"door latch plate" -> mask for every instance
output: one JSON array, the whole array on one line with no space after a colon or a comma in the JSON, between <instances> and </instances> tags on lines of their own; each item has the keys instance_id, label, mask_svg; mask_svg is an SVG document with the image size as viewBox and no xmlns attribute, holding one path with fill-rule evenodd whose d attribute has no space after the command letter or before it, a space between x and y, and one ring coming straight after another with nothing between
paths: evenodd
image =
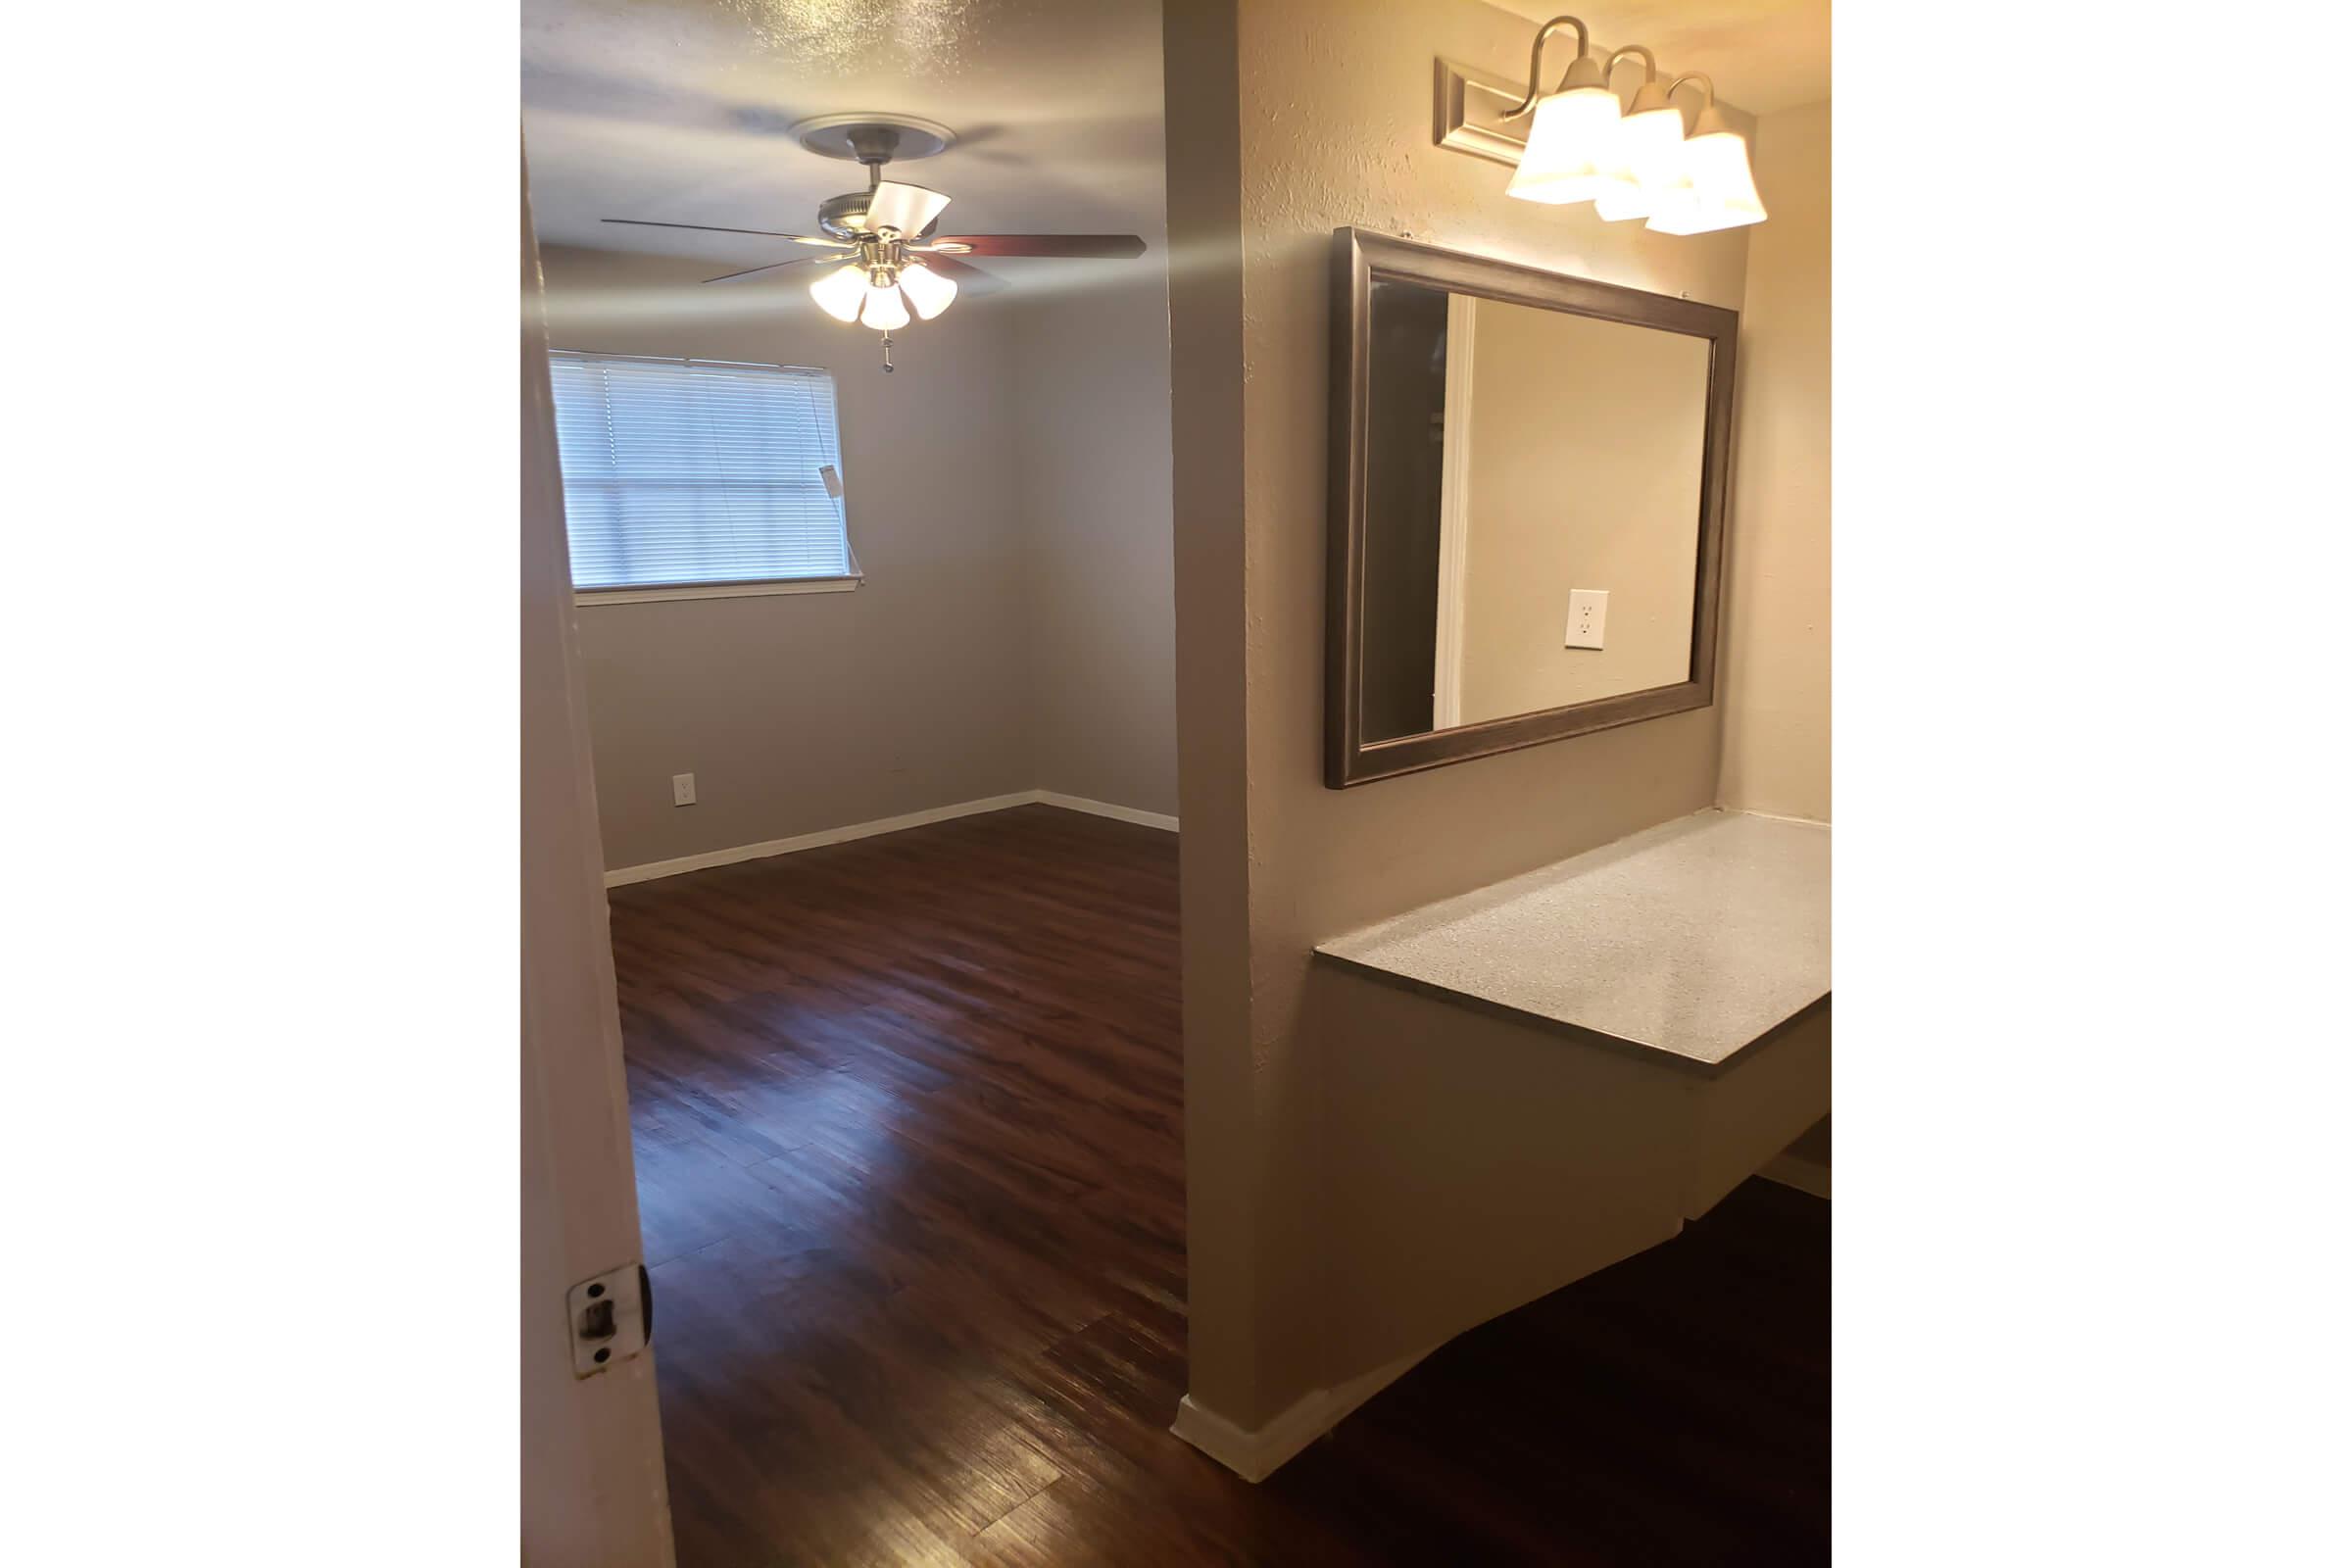
<instances>
[{"instance_id":1,"label":"door latch plate","mask_svg":"<svg viewBox=\"0 0 2352 1568\"><path fill-rule=\"evenodd\" d=\"M584 1379L642 1352L651 1340L652 1308L650 1278L642 1264L632 1262L575 1284L566 1294L575 1376Z\"/></svg>"}]
</instances>

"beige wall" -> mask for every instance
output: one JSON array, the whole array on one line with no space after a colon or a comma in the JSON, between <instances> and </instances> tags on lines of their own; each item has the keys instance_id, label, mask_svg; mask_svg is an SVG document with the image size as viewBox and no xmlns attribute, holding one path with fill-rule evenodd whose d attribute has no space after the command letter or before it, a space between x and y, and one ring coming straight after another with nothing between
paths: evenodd
<instances>
[{"instance_id":1,"label":"beige wall","mask_svg":"<svg viewBox=\"0 0 2352 1568\"><path fill-rule=\"evenodd\" d=\"M1054 290L1050 331L1038 275L898 334L897 372L883 373L876 335L823 318L797 286L697 288L710 265L553 246L545 252L552 336L562 348L825 366L837 381L852 543L867 580L857 592L583 607L578 612L608 867L642 864L1042 787L1156 812L1175 810L1164 274L1154 252L1114 285ZM671 805L670 775L696 773L698 805Z\"/></svg>"},{"instance_id":2,"label":"beige wall","mask_svg":"<svg viewBox=\"0 0 2352 1568\"><path fill-rule=\"evenodd\" d=\"M1462 622L1461 722L1470 723L1681 682L1689 677L1710 350L1706 339L1492 301L1473 304L1468 525ZM1609 593L1602 650L1565 647L1569 590L1593 589Z\"/></svg>"},{"instance_id":3,"label":"beige wall","mask_svg":"<svg viewBox=\"0 0 2352 1568\"><path fill-rule=\"evenodd\" d=\"M1014 320L1019 488L1031 645L1036 785L1048 790L1166 814L1176 814L1173 556L1168 423L1168 318L1165 269L1149 261L1070 266L1020 303Z\"/></svg>"},{"instance_id":4,"label":"beige wall","mask_svg":"<svg viewBox=\"0 0 2352 1568\"><path fill-rule=\"evenodd\" d=\"M1719 759L1717 710L1699 710L1339 793L1320 784L1330 231L1350 224L1736 308L1744 293L1745 231L1681 239L1502 197L1506 169L1432 146L1429 86L1436 55L1506 74L1525 68L1527 24L1474 0L1398 0L1372 17L1350 0L1203 0L1169 8L1166 22L1175 360L1175 460L1183 869L1192 1397L1246 1429L1349 1371L1329 1356L1324 1200L1348 1201L1348 1174L1323 1160L1321 1041L1304 987L1312 944L1335 933L1550 861L1714 802Z\"/></svg>"},{"instance_id":5,"label":"beige wall","mask_svg":"<svg viewBox=\"0 0 2352 1568\"><path fill-rule=\"evenodd\" d=\"M590 606L577 612L608 867L645 863L1033 788L1014 422L1002 389L1011 341L1007 312L961 308L901 335L897 373L883 374L875 333L844 329L815 311L799 286L695 289L710 265L553 247L545 251L551 335L558 348L818 365L835 373L852 542L867 581L855 593ZM671 805L670 775L696 773L698 805Z\"/></svg>"},{"instance_id":6,"label":"beige wall","mask_svg":"<svg viewBox=\"0 0 2352 1568\"><path fill-rule=\"evenodd\" d=\"M1726 613L1724 804L1735 808L1826 821L1831 814L1831 108L1827 102L1766 116L1757 126L1753 159L1771 220L1753 230L1744 309Z\"/></svg>"}]
</instances>

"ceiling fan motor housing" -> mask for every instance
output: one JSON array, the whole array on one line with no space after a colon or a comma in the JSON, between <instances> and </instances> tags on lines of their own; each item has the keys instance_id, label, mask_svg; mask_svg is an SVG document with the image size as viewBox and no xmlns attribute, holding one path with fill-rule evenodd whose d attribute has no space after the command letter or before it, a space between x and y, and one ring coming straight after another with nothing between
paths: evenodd
<instances>
[{"instance_id":1,"label":"ceiling fan motor housing","mask_svg":"<svg viewBox=\"0 0 2352 1568\"><path fill-rule=\"evenodd\" d=\"M867 212L873 195L869 190L843 194L826 199L818 207L818 225L824 233L836 239L854 242L861 235L872 232L866 225ZM936 231L938 220L935 217L918 235L905 236L918 243Z\"/></svg>"}]
</instances>

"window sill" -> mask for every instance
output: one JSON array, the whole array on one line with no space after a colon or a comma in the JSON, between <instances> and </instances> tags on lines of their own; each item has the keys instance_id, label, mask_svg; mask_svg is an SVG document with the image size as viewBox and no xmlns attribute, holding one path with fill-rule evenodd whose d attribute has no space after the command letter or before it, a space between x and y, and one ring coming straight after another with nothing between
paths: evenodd
<instances>
[{"instance_id":1,"label":"window sill","mask_svg":"<svg viewBox=\"0 0 2352 1568\"><path fill-rule=\"evenodd\" d=\"M836 577L678 585L674 586L579 590L575 591L576 607L686 600L851 592L862 585L862 575Z\"/></svg>"}]
</instances>

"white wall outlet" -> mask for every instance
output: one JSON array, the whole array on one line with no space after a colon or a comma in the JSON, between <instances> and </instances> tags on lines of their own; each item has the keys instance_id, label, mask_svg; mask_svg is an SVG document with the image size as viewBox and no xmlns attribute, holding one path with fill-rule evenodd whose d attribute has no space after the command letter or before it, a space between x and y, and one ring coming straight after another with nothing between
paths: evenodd
<instances>
[{"instance_id":1,"label":"white wall outlet","mask_svg":"<svg viewBox=\"0 0 2352 1568\"><path fill-rule=\"evenodd\" d=\"M1569 611L1564 647L1598 650L1603 648L1608 591L1574 589L1569 596Z\"/></svg>"},{"instance_id":2,"label":"white wall outlet","mask_svg":"<svg viewBox=\"0 0 2352 1568\"><path fill-rule=\"evenodd\" d=\"M691 806L696 803L696 788L694 775L690 772L672 776L673 805L679 807Z\"/></svg>"}]
</instances>

